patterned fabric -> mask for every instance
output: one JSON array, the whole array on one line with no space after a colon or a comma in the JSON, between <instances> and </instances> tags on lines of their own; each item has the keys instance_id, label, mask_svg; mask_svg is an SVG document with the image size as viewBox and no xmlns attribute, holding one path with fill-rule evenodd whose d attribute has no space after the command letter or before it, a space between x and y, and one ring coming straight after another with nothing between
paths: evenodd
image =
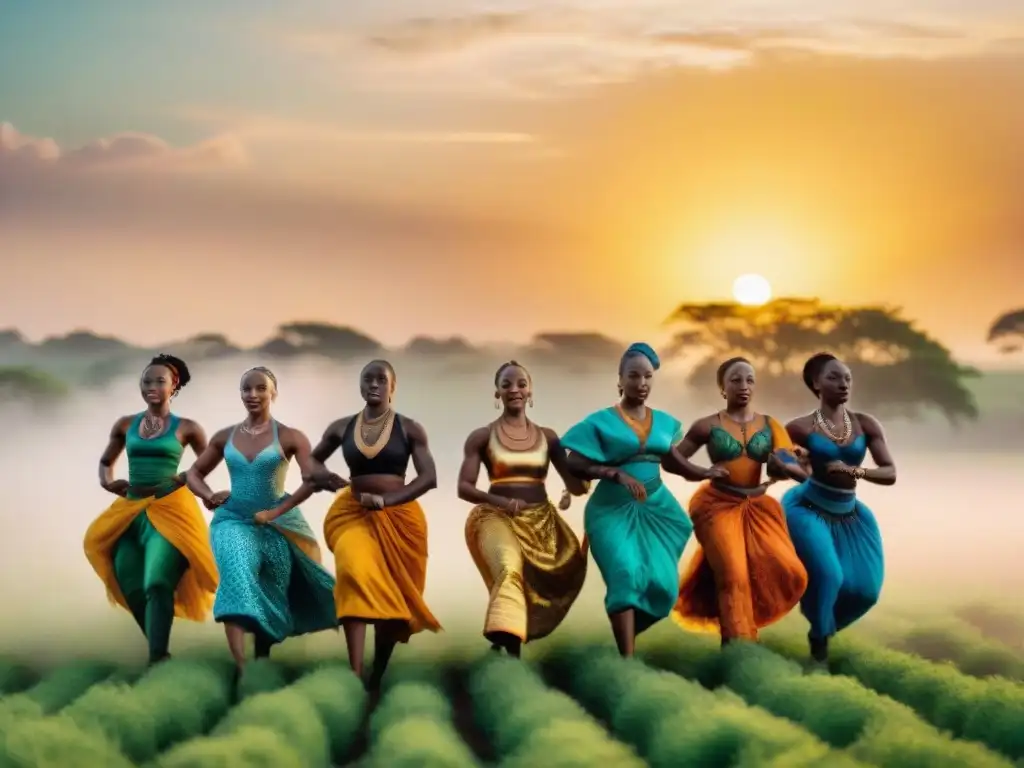
<instances>
[{"instance_id":1,"label":"patterned fabric","mask_svg":"<svg viewBox=\"0 0 1024 768\"><path fill-rule=\"evenodd\" d=\"M252 521L257 512L274 508L287 496L283 491L288 465L279 442L277 422L273 422L273 441L250 461L235 447L233 431L223 452L231 480L231 494L227 502L216 510L210 529L213 548L221 578L214 606L214 620L238 624L275 642L280 642L289 637L336 627L333 605L334 578L319 565L319 551L311 529L297 507L268 525L257 525Z\"/></svg>"},{"instance_id":2,"label":"patterned fabric","mask_svg":"<svg viewBox=\"0 0 1024 768\"><path fill-rule=\"evenodd\" d=\"M553 632L565 617L583 587L587 569L587 556L571 528L549 502L528 507L513 515L490 505L478 505L471 510L464 529L467 545L490 594L484 630L485 637L495 632L506 632L525 642L542 638Z\"/></svg>"}]
</instances>

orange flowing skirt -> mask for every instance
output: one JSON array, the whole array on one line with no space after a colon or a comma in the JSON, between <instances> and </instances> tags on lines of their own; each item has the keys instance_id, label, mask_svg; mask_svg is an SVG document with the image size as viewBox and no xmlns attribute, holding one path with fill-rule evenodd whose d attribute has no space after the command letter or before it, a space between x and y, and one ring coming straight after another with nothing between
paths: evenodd
<instances>
[{"instance_id":1,"label":"orange flowing skirt","mask_svg":"<svg viewBox=\"0 0 1024 768\"><path fill-rule=\"evenodd\" d=\"M336 571L335 604L338 619L361 619L367 621L404 621L408 631L399 635L400 642L407 642L411 635L424 631L438 632L442 628L423 599L428 555L426 517L417 501L378 510L368 510L361 506L348 487L338 493L327 514L324 523L325 540L334 554Z\"/></svg>"},{"instance_id":2,"label":"orange flowing skirt","mask_svg":"<svg viewBox=\"0 0 1024 768\"><path fill-rule=\"evenodd\" d=\"M780 503L768 495L751 498L737 497L706 483L699 487L689 503L689 511L700 548L687 565L681 580L678 600L672 614L675 621L686 630L720 632L723 639L757 639L759 629L771 625L785 616L797 605L807 587L808 575L794 548Z\"/></svg>"}]
</instances>

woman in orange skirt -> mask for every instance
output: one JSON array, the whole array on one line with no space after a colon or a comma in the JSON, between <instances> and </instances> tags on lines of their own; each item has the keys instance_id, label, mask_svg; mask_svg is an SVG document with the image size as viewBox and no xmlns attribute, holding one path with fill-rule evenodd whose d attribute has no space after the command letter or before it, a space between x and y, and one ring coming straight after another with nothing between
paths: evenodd
<instances>
[{"instance_id":1,"label":"woman in orange skirt","mask_svg":"<svg viewBox=\"0 0 1024 768\"><path fill-rule=\"evenodd\" d=\"M797 556L780 503L765 492L780 476L799 481L807 479L787 432L774 418L754 412L751 404L755 386L755 371L744 358L733 358L720 365L716 378L726 405L724 410L696 422L675 450L687 463L700 447L705 447L714 469L703 471L708 479L691 498L689 511L700 548L685 568L673 617L683 628L704 631L719 631L724 645L735 639L757 641L759 629L778 621L797 605L807 586L808 574ZM767 464L769 478L762 482L762 467Z\"/></svg>"},{"instance_id":2,"label":"woman in orange skirt","mask_svg":"<svg viewBox=\"0 0 1024 768\"><path fill-rule=\"evenodd\" d=\"M422 425L394 411L392 403L396 382L395 371L389 362L375 359L364 367L360 376L360 390L366 406L357 414L337 420L328 427L312 454L314 469L294 497L297 504L315 490L340 490L324 519L325 540L334 554L336 571L335 604L337 618L344 631L351 667L358 676L363 674L366 626L375 626L373 667L366 688L377 692L396 644L408 642L412 635L426 630L436 632L442 628L423 599L428 551L426 517L417 499L436 487L436 469ZM325 470L324 463L339 447L348 466L351 482ZM411 458L417 477L407 482L406 473Z\"/></svg>"}]
</instances>

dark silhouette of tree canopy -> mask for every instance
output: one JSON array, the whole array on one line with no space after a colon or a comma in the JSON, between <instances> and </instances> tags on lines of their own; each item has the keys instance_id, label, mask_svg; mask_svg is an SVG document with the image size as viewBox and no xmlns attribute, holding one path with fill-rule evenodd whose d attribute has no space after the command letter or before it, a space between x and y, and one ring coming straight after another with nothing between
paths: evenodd
<instances>
[{"instance_id":1,"label":"dark silhouette of tree canopy","mask_svg":"<svg viewBox=\"0 0 1024 768\"><path fill-rule=\"evenodd\" d=\"M816 352L829 351L849 364L856 378L855 400L860 408L890 415L917 417L927 409L937 409L951 422L978 417L978 408L964 381L980 373L955 361L947 348L903 318L898 310L884 307L846 307L827 305L815 299L777 299L760 307L747 307L732 303L682 304L666 321L680 328L666 354L693 358L697 364L691 375L691 384L703 387L715 387L715 371L722 361L737 354L750 360L758 372L760 399L790 402L802 392L809 402L810 398L799 375L806 360Z\"/></svg>"},{"instance_id":2,"label":"dark silhouette of tree canopy","mask_svg":"<svg viewBox=\"0 0 1024 768\"><path fill-rule=\"evenodd\" d=\"M39 346L40 350L49 354L80 355L111 355L129 350L129 345L116 337L99 335L87 330L76 330L62 336L56 336L45 339Z\"/></svg>"},{"instance_id":3,"label":"dark silhouette of tree canopy","mask_svg":"<svg viewBox=\"0 0 1024 768\"><path fill-rule=\"evenodd\" d=\"M429 357L471 356L476 354L480 351L464 338L459 336L454 336L447 338L435 338L421 335L413 338L406 344L404 351L408 354Z\"/></svg>"},{"instance_id":4,"label":"dark silhouette of tree canopy","mask_svg":"<svg viewBox=\"0 0 1024 768\"><path fill-rule=\"evenodd\" d=\"M546 332L535 335L529 345L516 353L516 358L535 364L545 364L569 369L575 371L584 371L596 366L606 365L617 360L626 346L621 342L598 333L589 332Z\"/></svg>"},{"instance_id":5,"label":"dark silhouette of tree canopy","mask_svg":"<svg viewBox=\"0 0 1024 768\"><path fill-rule=\"evenodd\" d=\"M988 342L998 345L1001 351L1008 353L1021 351L1024 347L1024 308L1007 312L996 319L990 328L988 335Z\"/></svg>"},{"instance_id":6,"label":"dark silhouette of tree canopy","mask_svg":"<svg viewBox=\"0 0 1024 768\"><path fill-rule=\"evenodd\" d=\"M278 326L278 334L262 345L258 351L273 356L281 357L312 354L322 355L337 359L351 359L380 353L383 347L378 341L352 328L317 322L294 322Z\"/></svg>"}]
</instances>

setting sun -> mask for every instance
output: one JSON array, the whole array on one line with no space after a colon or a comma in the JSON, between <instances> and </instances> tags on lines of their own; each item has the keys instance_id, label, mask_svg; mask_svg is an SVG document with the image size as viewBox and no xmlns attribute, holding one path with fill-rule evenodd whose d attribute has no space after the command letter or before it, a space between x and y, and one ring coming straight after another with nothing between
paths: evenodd
<instances>
[{"instance_id":1,"label":"setting sun","mask_svg":"<svg viewBox=\"0 0 1024 768\"><path fill-rule=\"evenodd\" d=\"M756 306L766 304L772 297L772 290L769 281L760 274L745 274L737 277L732 286L733 297L738 303L749 306Z\"/></svg>"}]
</instances>

